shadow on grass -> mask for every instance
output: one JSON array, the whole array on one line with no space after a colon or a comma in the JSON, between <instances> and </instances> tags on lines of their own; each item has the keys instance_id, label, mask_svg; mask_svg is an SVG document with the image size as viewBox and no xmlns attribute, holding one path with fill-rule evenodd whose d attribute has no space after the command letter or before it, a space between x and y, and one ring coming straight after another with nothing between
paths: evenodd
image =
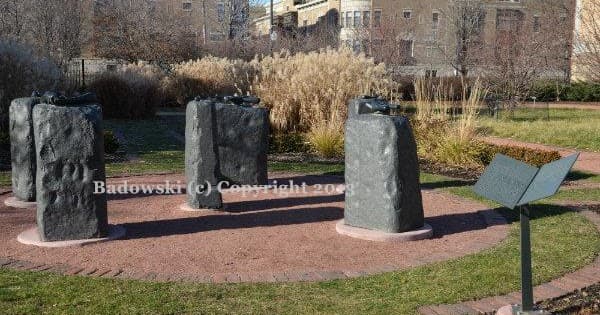
<instances>
[{"instance_id":1,"label":"shadow on grass","mask_svg":"<svg viewBox=\"0 0 600 315\"><path fill-rule=\"evenodd\" d=\"M530 218L533 220L560 215L569 212L574 212L566 207L557 205L550 204L541 203L535 204L527 205L530 213ZM509 223L518 222L520 217L519 206L512 210L504 207L495 209L506 218Z\"/></svg>"},{"instance_id":2,"label":"shadow on grass","mask_svg":"<svg viewBox=\"0 0 600 315\"><path fill-rule=\"evenodd\" d=\"M572 181L583 180L591 178L596 176L596 175L589 173L578 171L572 171L567 175L566 180Z\"/></svg>"},{"instance_id":3,"label":"shadow on grass","mask_svg":"<svg viewBox=\"0 0 600 315\"><path fill-rule=\"evenodd\" d=\"M461 180L446 180L442 181L432 182L421 183L421 188L424 189L436 189L440 188L459 187L469 186L475 184L475 181Z\"/></svg>"}]
</instances>

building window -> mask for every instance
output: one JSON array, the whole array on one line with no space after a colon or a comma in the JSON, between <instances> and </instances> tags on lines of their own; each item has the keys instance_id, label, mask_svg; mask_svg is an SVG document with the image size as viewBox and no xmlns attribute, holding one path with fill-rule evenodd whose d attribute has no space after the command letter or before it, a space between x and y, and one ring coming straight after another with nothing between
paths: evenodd
<instances>
[{"instance_id":1,"label":"building window","mask_svg":"<svg viewBox=\"0 0 600 315\"><path fill-rule=\"evenodd\" d=\"M412 17L412 10L408 10L407 9L403 10L403 17L406 19L411 19Z\"/></svg>"},{"instance_id":2,"label":"building window","mask_svg":"<svg viewBox=\"0 0 600 315\"><path fill-rule=\"evenodd\" d=\"M303 25L305 28L308 24L308 21L307 20L303 20Z\"/></svg>"},{"instance_id":3,"label":"building window","mask_svg":"<svg viewBox=\"0 0 600 315\"><path fill-rule=\"evenodd\" d=\"M539 32L540 30L540 17L538 16L534 16L533 19L533 31L535 32Z\"/></svg>"},{"instance_id":4,"label":"building window","mask_svg":"<svg viewBox=\"0 0 600 315\"><path fill-rule=\"evenodd\" d=\"M364 11L363 14L363 25L364 27L368 27L370 24L370 11Z\"/></svg>"},{"instance_id":5,"label":"building window","mask_svg":"<svg viewBox=\"0 0 600 315\"><path fill-rule=\"evenodd\" d=\"M380 27L381 25L381 16L382 12L378 10L379 11L374 11L373 22L373 27Z\"/></svg>"},{"instance_id":6,"label":"building window","mask_svg":"<svg viewBox=\"0 0 600 315\"><path fill-rule=\"evenodd\" d=\"M341 12L340 15L341 16L340 21L340 26L343 28L345 25L345 13L343 12Z\"/></svg>"},{"instance_id":7,"label":"building window","mask_svg":"<svg viewBox=\"0 0 600 315\"><path fill-rule=\"evenodd\" d=\"M353 26L352 21L352 13L353 12L350 11L346 12L346 27L351 27Z\"/></svg>"},{"instance_id":8,"label":"building window","mask_svg":"<svg viewBox=\"0 0 600 315\"><path fill-rule=\"evenodd\" d=\"M185 11L191 11L192 9L192 2L190 1L183 1L182 4L182 9Z\"/></svg>"},{"instance_id":9,"label":"building window","mask_svg":"<svg viewBox=\"0 0 600 315\"><path fill-rule=\"evenodd\" d=\"M433 12L432 15L432 27L433 29L437 29L439 24L439 13L437 12Z\"/></svg>"},{"instance_id":10,"label":"building window","mask_svg":"<svg viewBox=\"0 0 600 315\"><path fill-rule=\"evenodd\" d=\"M430 40L433 42L436 42L438 39L438 31L439 30L435 29L431 31L431 36Z\"/></svg>"},{"instance_id":11,"label":"building window","mask_svg":"<svg viewBox=\"0 0 600 315\"><path fill-rule=\"evenodd\" d=\"M225 7L224 3L217 3L217 18L220 22L224 21L225 17Z\"/></svg>"},{"instance_id":12,"label":"building window","mask_svg":"<svg viewBox=\"0 0 600 315\"><path fill-rule=\"evenodd\" d=\"M409 57L414 57L414 44L413 40L400 40L399 47L399 49L401 54L404 58Z\"/></svg>"},{"instance_id":13,"label":"building window","mask_svg":"<svg viewBox=\"0 0 600 315\"><path fill-rule=\"evenodd\" d=\"M502 9L497 10L496 23L496 29L500 31L518 31L521 27L524 17L524 15L520 10Z\"/></svg>"},{"instance_id":14,"label":"building window","mask_svg":"<svg viewBox=\"0 0 600 315\"><path fill-rule=\"evenodd\" d=\"M428 78L435 78L437 75L437 70L426 70L425 73L425 77Z\"/></svg>"},{"instance_id":15,"label":"building window","mask_svg":"<svg viewBox=\"0 0 600 315\"><path fill-rule=\"evenodd\" d=\"M213 41L221 41L225 40L225 35L221 33L212 33L211 31L210 36L210 40Z\"/></svg>"},{"instance_id":16,"label":"building window","mask_svg":"<svg viewBox=\"0 0 600 315\"><path fill-rule=\"evenodd\" d=\"M560 22L563 23L567 20L567 15L566 13L562 13L561 15L560 13L559 19L560 17Z\"/></svg>"},{"instance_id":17,"label":"building window","mask_svg":"<svg viewBox=\"0 0 600 315\"><path fill-rule=\"evenodd\" d=\"M361 12L359 11L354 11L354 17L353 26L355 27L359 27L361 24Z\"/></svg>"}]
</instances>

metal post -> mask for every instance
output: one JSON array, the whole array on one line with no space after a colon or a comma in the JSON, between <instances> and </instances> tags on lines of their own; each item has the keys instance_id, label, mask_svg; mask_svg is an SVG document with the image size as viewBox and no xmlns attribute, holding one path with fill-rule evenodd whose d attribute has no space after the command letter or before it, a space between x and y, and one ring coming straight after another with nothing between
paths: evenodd
<instances>
[{"instance_id":1,"label":"metal post","mask_svg":"<svg viewBox=\"0 0 600 315\"><path fill-rule=\"evenodd\" d=\"M274 29L273 25L274 23L274 9L273 0L270 0L270 29L269 33L270 51L271 57L273 57L274 42L272 38Z\"/></svg>"},{"instance_id":2,"label":"metal post","mask_svg":"<svg viewBox=\"0 0 600 315\"><path fill-rule=\"evenodd\" d=\"M525 206L520 206L520 240L521 262L521 279L522 301L521 310L524 312L529 312L533 310L533 298L532 275L531 252L530 236L529 211Z\"/></svg>"},{"instance_id":3,"label":"metal post","mask_svg":"<svg viewBox=\"0 0 600 315\"><path fill-rule=\"evenodd\" d=\"M84 90L86 89L85 78L85 59L82 58L81 63L81 70L82 86L82 90Z\"/></svg>"}]
</instances>

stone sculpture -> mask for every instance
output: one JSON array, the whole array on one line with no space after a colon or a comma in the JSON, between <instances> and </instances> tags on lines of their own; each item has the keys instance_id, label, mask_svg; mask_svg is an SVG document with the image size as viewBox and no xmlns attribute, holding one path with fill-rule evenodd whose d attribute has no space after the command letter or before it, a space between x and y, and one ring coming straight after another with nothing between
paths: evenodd
<instances>
[{"instance_id":1,"label":"stone sculpture","mask_svg":"<svg viewBox=\"0 0 600 315\"><path fill-rule=\"evenodd\" d=\"M12 178L12 187L13 193L17 200L29 202L34 202L36 198L35 176L36 170L35 145L34 140L32 111L34 106L40 102L39 97L31 97L29 98L20 98L12 101L9 110L9 123L11 150Z\"/></svg>"},{"instance_id":2,"label":"stone sculpture","mask_svg":"<svg viewBox=\"0 0 600 315\"><path fill-rule=\"evenodd\" d=\"M233 184L256 185L266 185L268 180L267 171L267 162L269 127L268 109L264 108L243 106L224 103L216 103L217 142L220 161L220 174L219 179Z\"/></svg>"},{"instance_id":3,"label":"stone sculpture","mask_svg":"<svg viewBox=\"0 0 600 315\"><path fill-rule=\"evenodd\" d=\"M42 241L61 241L100 238L108 235L107 206L106 195L94 193L95 182L105 182L105 169L103 143L102 114L99 105L87 105L75 106L76 102L70 102L68 107L49 104L37 104L33 110L33 116L37 166L36 182L37 202L37 218L38 230Z\"/></svg>"},{"instance_id":4,"label":"stone sculpture","mask_svg":"<svg viewBox=\"0 0 600 315\"><path fill-rule=\"evenodd\" d=\"M419 180L419 167L415 140L407 118L380 114L390 107L375 98L362 98L353 100L349 104L349 110L345 133L345 181L347 186L345 203L344 224L355 227L391 233L399 233L419 229L424 226L424 217Z\"/></svg>"},{"instance_id":5,"label":"stone sculpture","mask_svg":"<svg viewBox=\"0 0 600 315\"><path fill-rule=\"evenodd\" d=\"M216 186L220 177L219 156L217 140L216 115L215 102L211 100L203 100L197 99L187 104L186 115L185 148L185 171L187 182L187 200L190 207L196 209L204 208L213 209L218 209L222 207L222 197Z\"/></svg>"}]
</instances>

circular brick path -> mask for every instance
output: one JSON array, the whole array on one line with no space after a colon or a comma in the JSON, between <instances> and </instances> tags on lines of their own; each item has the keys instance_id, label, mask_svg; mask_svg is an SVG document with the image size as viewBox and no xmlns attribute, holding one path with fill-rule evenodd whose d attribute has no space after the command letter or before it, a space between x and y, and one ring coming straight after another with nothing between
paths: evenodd
<instances>
[{"instance_id":1,"label":"circular brick path","mask_svg":"<svg viewBox=\"0 0 600 315\"><path fill-rule=\"evenodd\" d=\"M329 176L297 176L281 174L271 174L281 185L291 179L297 184L308 183L307 192L298 191L283 195L272 189L258 195L224 194L224 201L227 205L226 212L201 212L195 213L180 211L177 207L185 201L185 195L122 195L109 197L109 223L122 225L128 230L125 238L109 242L69 248L42 248L20 244L15 240L18 234L35 225L35 210L15 209L4 206L3 201L9 194L0 197L0 266L32 270L49 270L65 274L70 274L155 280L159 281L234 282L312 281L360 276L402 269L472 254L495 245L507 236L508 226L500 215L483 205L434 190L423 191L426 221L433 227L435 233L432 239L400 244L365 241L340 235L335 232L335 222L343 217L343 194L336 192L329 194L323 192L324 187L340 188L344 178ZM126 180L131 184L140 183L146 184L183 181L182 175L157 175L149 176L109 179L109 183L120 183Z\"/></svg>"}]
</instances>

